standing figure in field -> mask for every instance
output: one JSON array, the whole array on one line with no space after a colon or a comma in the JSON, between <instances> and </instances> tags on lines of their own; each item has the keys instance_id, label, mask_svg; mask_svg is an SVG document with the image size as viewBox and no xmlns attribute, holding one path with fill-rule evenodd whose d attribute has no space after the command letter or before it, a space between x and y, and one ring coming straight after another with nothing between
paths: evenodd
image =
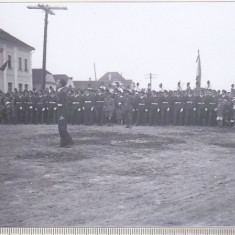
<instances>
[{"instance_id":1,"label":"standing figure in field","mask_svg":"<svg viewBox=\"0 0 235 235\"><path fill-rule=\"evenodd\" d=\"M232 114L230 122L231 122L231 125L235 127L235 95L232 99Z\"/></svg>"},{"instance_id":2,"label":"standing figure in field","mask_svg":"<svg viewBox=\"0 0 235 235\"><path fill-rule=\"evenodd\" d=\"M171 98L169 94L168 95L168 91L165 90L160 97L160 103L161 115L160 113L161 117L161 121L160 121L162 126L165 125L169 125L170 123L170 118L171 114L170 116L171 110Z\"/></svg>"},{"instance_id":3,"label":"standing figure in field","mask_svg":"<svg viewBox=\"0 0 235 235\"><path fill-rule=\"evenodd\" d=\"M11 122L11 100L12 98L10 93L6 93L5 97L2 101L2 103L5 107L4 123L6 124L10 124ZM1 97L0 99L1 101ZM1 107L1 103L0 105Z\"/></svg>"},{"instance_id":4,"label":"standing figure in field","mask_svg":"<svg viewBox=\"0 0 235 235\"><path fill-rule=\"evenodd\" d=\"M75 124L81 124L82 116L82 112L81 114L82 108L82 100L80 91L75 91L72 95L72 111L71 116L73 126Z\"/></svg>"},{"instance_id":5,"label":"standing figure in field","mask_svg":"<svg viewBox=\"0 0 235 235\"><path fill-rule=\"evenodd\" d=\"M51 92L49 94L48 110L48 114L47 119L49 124L57 123L56 122L56 112L57 106L56 99L56 95L54 90L51 90Z\"/></svg>"},{"instance_id":6,"label":"standing figure in field","mask_svg":"<svg viewBox=\"0 0 235 235\"><path fill-rule=\"evenodd\" d=\"M98 89L98 91L95 97L95 118L96 124L101 126L102 124L103 126L103 113L104 101L104 97L103 93L101 89Z\"/></svg>"},{"instance_id":7,"label":"standing figure in field","mask_svg":"<svg viewBox=\"0 0 235 235\"><path fill-rule=\"evenodd\" d=\"M116 117L118 124L123 124L123 107L124 99L122 94L120 93L116 99L115 102L115 111Z\"/></svg>"},{"instance_id":8,"label":"standing figure in field","mask_svg":"<svg viewBox=\"0 0 235 235\"><path fill-rule=\"evenodd\" d=\"M143 90L138 97L137 95L137 116L136 125L146 125L147 121L148 109L148 102L149 104L147 96Z\"/></svg>"},{"instance_id":9,"label":"standing figure in field","mask_svg":"<svg viewBox=\"0 0 235 235\"><path fill-rule=\"evenodd\" d=\"M159 118L159 110L160 112L159 106L160 108L159 103L159 99L155 91L152 91L152 93L150 97L149 112L149 124L150 126L158 124Z\"/></svg>"},{"instance_id":10,"label":"standing figure in field","mask_svg":"<svg viewBox=\"0 0 235 235\"><path fill-rule=\"evenodd\" d=\"M65 87L67 82L63 79L60 79L58 86L57 101L59 105L60 103L60 115L58 121L58 126L60 137L60 147L68 147L74 144L73 140L72 139L67 130L68 112L68 100L66 87Z\"/></svg>"},{"instance_id":11,"label":"standing figure in field","mask_svg":"<svg viewBox=\"0 0 235 235\"><path fill-rule=\"evenodd\" d=\"M126 126L126 128L132 128L132 115L134 107L135 100L133 96L132 96L130 91L126 90L124 96L124 103L123 108L124 118Z\"/></svg>"},{"instance_id":12,"label":"standing figure in field","mask_svg":"<svg viewBox=\"0 0 235 235\"><path fill-rule=\"evenodd\" d=\"M3 95L2 91L0 91L0 124L4 123L4 93Z\"/></svg>"},{"instance_id":13,"label":"standing figure in field","mask_svg":"<svg viewBox=\"0 0 235 235\"><path fill-rule=\"evenodd\" d=\"M84 116L83 114L84 120L84 124L87 125L93 125L94 119L94 98L91 93L89 89L85 90L85 91L83 95L83 110Z\"/></svg>"},{"instance_id":14,"label":"standing figure in field","mask_svg":"<svg viewBox=\"0 0 235 235\"><path fill-rule=\"evenodd\" d=\"M231 117L230 121L231 125L235 127L235 93L234 84L232 84L231 87L230 97L231 99Z\"/></svg>"},{"instance_id":15,"label":"standing figure in field","mask_svg":"<svg viewBox=\"0 0 235 235\"><path fill-rule=\"evenodd\" d=\"M224 118L225 114L226 108L228 102L226 94L226 91L224 90L223 89L222 94L218 100L217 114L217 118L218 126L221 127L224 125L225 117Z\"/></svg>"},{"instance_id":16,"label":"standing figure in field","mask_svg":"<svg viewBox=\"0 0 235 235\"><path fill-rule=\"evenodd\" d=\"M107 93L107 95L105 99L104 100L104 108L103 106L105 121L106 122L109 124L107 125L111 125L111 122L113 115L115 107L114 99L112 98L110 93Z\"/></svg>"},{"instance_id":17,"label":"standing figure in field","mask_svg":"<svg viewBox=\"0 0 235 235\"><path fill-rule=\"evenodd\" d=\"M194 103L192 91L191 89L187 89L187 90L184 97L185 105L185 109L184 124L187 125L194 125L195 123L195 118L192 118L196 115L194 115L195 111L193 110L194 106Z\"/></svg>"}]
</instances>

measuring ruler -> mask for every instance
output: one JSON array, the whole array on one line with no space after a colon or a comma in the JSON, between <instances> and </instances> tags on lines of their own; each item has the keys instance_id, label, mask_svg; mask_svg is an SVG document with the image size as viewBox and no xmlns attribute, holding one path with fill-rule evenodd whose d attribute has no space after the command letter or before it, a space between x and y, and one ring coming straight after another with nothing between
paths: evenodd
<instances>
[{"instance_id":1,"label":"measuring ruler","mask_svg":"<svg viewBox=\"0 0 235 235\"><path fill-rule=\"evenodd\" d=\"M140 228L142 227L133 227L135 228L128 227L106 227L108 228L102 227L56 227L52 228L0 228L0 235L235 235L235 227L146 227Z\"/></svg>"}]
</instances>

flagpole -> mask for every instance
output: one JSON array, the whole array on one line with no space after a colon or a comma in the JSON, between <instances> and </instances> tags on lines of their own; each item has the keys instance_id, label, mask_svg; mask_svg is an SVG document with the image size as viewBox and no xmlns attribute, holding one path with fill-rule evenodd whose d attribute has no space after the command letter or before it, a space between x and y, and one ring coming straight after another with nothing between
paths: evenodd
<instances>
[{"instance_id":1,"label":"flagpole","mask_svg":"<svg viewBox=\"0 0 235 235\"><path fill-rule=\"evenodd\" d=\"M197 66L196 82L197 89L198 87L200 90L201 86L201 68L200 53L198 48L198 55L196 60Z\"/></svg>"}]
</instances>

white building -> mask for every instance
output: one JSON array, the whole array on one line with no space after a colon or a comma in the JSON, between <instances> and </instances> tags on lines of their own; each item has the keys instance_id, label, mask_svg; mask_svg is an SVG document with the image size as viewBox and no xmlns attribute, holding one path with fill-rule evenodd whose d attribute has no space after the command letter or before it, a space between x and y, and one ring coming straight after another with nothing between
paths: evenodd
<instances>
[{"instance_id":1,"label":"white building","mask_svg":"<svg viewBox=\"0 0 235 235\"><path fill-rule=\"evenodd\" d=\"M4 71L0 71L0 88L3 92L12 91L16 88L19 90L32 90L32 51L35 50L34 48L21 41L8 33L1 29L0 30L0 67L6 62L8 61L8 65Z\"/></svg>"}]
</instances>

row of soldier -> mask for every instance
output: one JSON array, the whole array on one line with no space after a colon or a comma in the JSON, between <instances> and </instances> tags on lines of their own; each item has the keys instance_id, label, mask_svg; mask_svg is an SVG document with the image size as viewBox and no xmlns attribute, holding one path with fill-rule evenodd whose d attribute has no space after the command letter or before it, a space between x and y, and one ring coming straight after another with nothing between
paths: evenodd
<instances>
[{"instance_id":1,"label":"row of soldier","mask_svg":"<svg viewBox=\"0 0 235 235\"><path fill-rule=\"evenodd\" d=\"M69 109L68 118L68 123L91 125L95 124L100 125L106 124L111 125L111 123L125 124L129 127L134 124L139 125L196 125L213 126L234 125L235 114L234 111L234 100L235 96L233 87L229 93L224 90L221 93L217 91L209 89L193 89L170 91L159 91L159 92L148 90L137 91L123 90L118 88L111 91L103 88L97 90L87 89L83 92L73 89L68 89L68 105ZM56 124L60 113L61 104L57 103L57 92L53 90L37 91L28 91L20 92L15 89L13 92L4 93L0 92L0 122L6 124Z\"/></svg>"}]
</instances>

